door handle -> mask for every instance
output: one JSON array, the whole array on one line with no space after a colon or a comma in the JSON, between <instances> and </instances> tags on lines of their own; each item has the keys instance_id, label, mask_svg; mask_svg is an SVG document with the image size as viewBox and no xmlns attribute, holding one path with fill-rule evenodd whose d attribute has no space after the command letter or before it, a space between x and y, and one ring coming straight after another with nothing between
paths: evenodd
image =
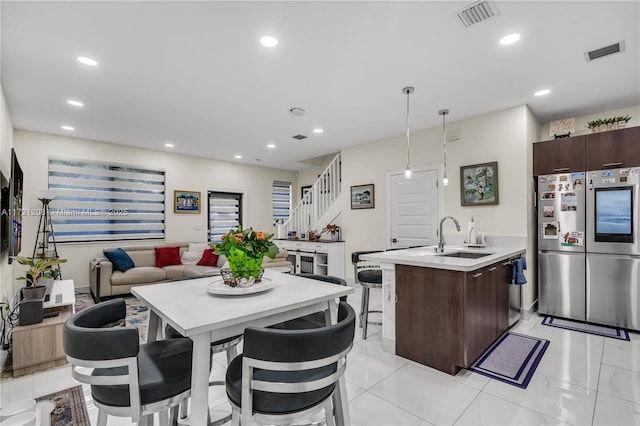
<instances>
[{"instance_id":1,"label":"door handle","mask_svg":"<svg viewBox=\"0 0 640 426\"><path fill-rule=\"evenodd\" d=\"M568 171L571 169L568 167L565 167L561 168L554 168L553 171L555 172L559 172Z\"/></svg>"},{"instance_id":2,"label":"door handle","mask_svg":"<svg viewBox=\"0 0 640 426\"><path fill-rule=\"evenodd\" d=\"M484 274L481 272L480 273L474 274L473 273L472 277L475 278L479 277Z\"/></svg>"},{"instance_id":3,"label":"door handle","mask_svg":"<svg viewBox=\"0 0 640 426\"><path fill-rule=\"evenodd\" d=\"M493 268L489 268L490 273L491 272L497 269L497 267L491 267Z\"/></svg>"},{"instance_id":4,"label":"door handle","mask_svg":"<svg viewBox=\"0 0 640 426\"><path fill-rule=\"evenodd\" d=\"M615 162L611 163L607 163L603 164L603 167L608 167L621 166L622 164L622 162Z\"/></svg>"}]
</instances>

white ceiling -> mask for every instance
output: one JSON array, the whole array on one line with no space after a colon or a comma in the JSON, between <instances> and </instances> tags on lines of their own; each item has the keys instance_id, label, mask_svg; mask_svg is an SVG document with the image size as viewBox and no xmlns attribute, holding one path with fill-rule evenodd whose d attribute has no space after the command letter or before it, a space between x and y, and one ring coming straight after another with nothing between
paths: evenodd
<instances>
[{"instance_id":1,"label":"white ceiling","mask_svg":"<svg viewBox=\"0 0 640 426\"><path fill-rule=\"evenodd\" d=\"M58 2L1 1L2 82L15 128L161 150L167 141L175 144L174 152L292 170L308 168L307 160L338 151L344 147L403 134L406 128L406 98L401 89L411 84L416 90L411 99L411 130L440 125L439 109L450 108L449 122L526 103L541 122L640 104L640 2L636 1L495 1L500 15L465 29L455 13L472 2L325 1L273 2L156 1ZM583 53L624 40L627 51L587 63ZM278 37L279 45L271 50L258 44L259 37L268 34ZM499 38L515 31L523 36L517 44L500 46ZM77 56L91 56L100 62L94 69L76 62ZM291 106L304 108L307 114L299 118L288 113ZM532 93L545 87L553 91L546 97L534 97ZM73 98L85 103L83 108L70 107L65 100ZM76 127L74 132L60 130L63 123ZM291 138L298 133L309 137L301 142ZM311 133L316 126L325 129L321 136ZM265 147L269 142L278 145L273 151ZM234 161L235 153L245 157Z\"/></svg>"}]
</instances>

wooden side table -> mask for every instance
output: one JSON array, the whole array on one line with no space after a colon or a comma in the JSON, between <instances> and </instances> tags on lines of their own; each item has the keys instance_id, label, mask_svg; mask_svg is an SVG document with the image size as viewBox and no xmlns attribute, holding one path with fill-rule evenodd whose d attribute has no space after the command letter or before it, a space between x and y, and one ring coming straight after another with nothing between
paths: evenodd
<instances>
[{"instance_id":1,"label":"wooden side table","mask_svg":"<svg viewBox=\"0 0 640 426\"><path fill-rule=\"evenodd\" d=\"M75 293L73 280L62 280L54 282L49 301L44 304L44 313L60 312L57 316L46 318L40 323L24 326L16 326L13 330L13 376L18 377L35 372L62 365L67 364L62 341L62 330L64 322L74 313ZM56 295L60 295L56 300Z\"/></svg>"}]
</instances>

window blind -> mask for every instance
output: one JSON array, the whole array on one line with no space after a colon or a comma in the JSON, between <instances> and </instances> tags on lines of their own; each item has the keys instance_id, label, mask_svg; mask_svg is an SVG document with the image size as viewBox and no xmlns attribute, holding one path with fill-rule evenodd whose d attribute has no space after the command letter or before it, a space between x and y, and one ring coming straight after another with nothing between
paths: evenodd
<instances>
[{"instance_id":1,"label":"window blind","mask_svg":"<svg viewBox=\"0 0 640 426\"><path fill-rule=\"evenodd\" d=\"M272 191L273 209L273 214L274 222L279 223L283 223L290 218L291 202L291 186L292 188L291 182L273 181Z\"/></svg>"},{"instance_id":2,"label":"window blind","mask_svg":"<svg viewBox=\"0 0 640 426\"><path fill-rule=\"evenodd\" d=\"M105 241L145 239L161 239L165 237L165 172L162 170L86 160L72 160L49 157L49 191L54 192L55 197L50 206L55 239L59 243L70 242Z\"/></svg>"},{"instance_id":3,"label":"window blind","mask_svg":"<svg viewBox=\"0 0 640 426\"><path fill-rule=\"evenodd\" d=\"M222 235L226 234L231 229L236 229L241 225L242 209L242 194L236 193L214 192L209 192L208 195L209 239L210 242L220 242Z\"/></svg>"}]
</instances>

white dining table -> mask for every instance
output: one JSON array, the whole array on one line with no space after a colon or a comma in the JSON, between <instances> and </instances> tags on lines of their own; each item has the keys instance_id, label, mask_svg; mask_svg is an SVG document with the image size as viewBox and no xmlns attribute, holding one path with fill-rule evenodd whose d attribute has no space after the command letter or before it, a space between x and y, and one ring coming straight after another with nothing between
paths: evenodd
<instances>
[{"instance_id":1,"label":"white dining table","mask_svg":"<svg viewBox=\"0 0 640 426\"><path fill-rule=\"evenodd\" d=\"M134 296L144 302L150 309L147 342L158 339L162 323L169 324L183 335L193 340L192 376L191 391L191 410L187 423L194 426L206 425L208 416L208 384L211 342L242 334L247 326L265 327L315 312L329 309L331 323L337 322L337 298L354 292L354 288L282 273L265 269L264 277L274 284L269 290L252 294L225 296L209 294L207 288L218 277L207 277L134 287L131 291ZM344 377L339 381L334 398L340 399L343 410L336 413L337 424L350 425L350 419Z\"/></svg>"}]
</instances>

